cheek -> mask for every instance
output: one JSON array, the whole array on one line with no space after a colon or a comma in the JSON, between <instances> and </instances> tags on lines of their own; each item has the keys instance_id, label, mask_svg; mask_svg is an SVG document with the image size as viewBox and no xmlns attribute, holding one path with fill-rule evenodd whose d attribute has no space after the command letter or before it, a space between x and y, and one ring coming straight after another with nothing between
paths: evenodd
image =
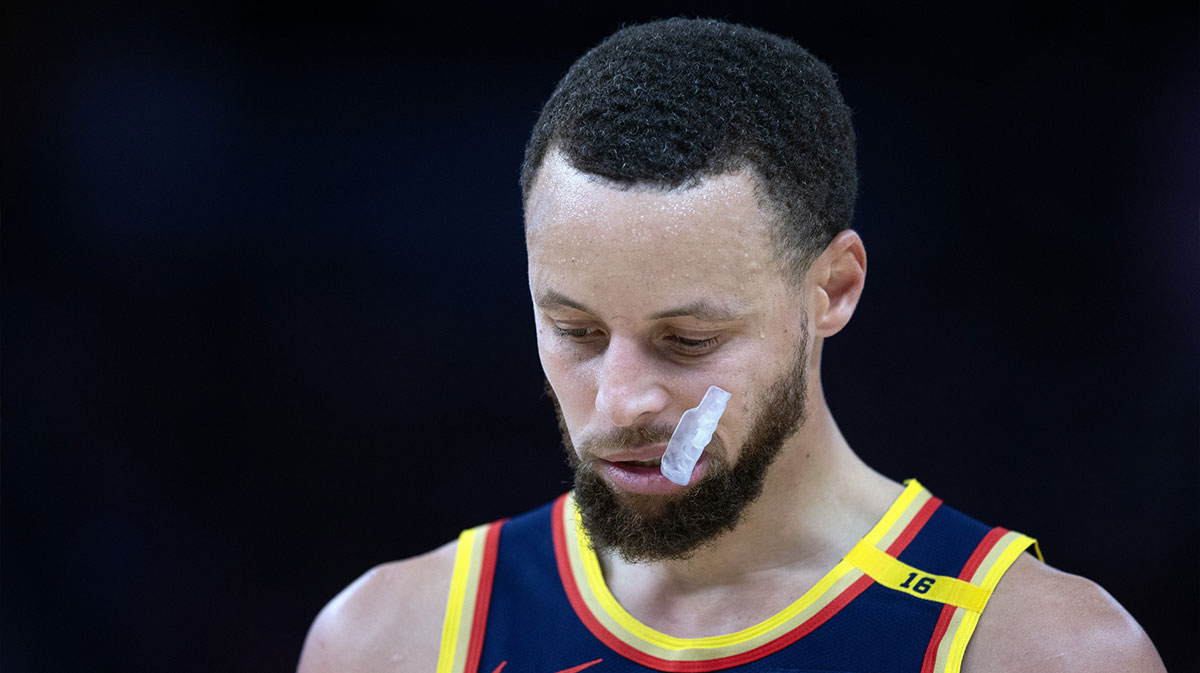
<instances>
[{"instance_id":1,"label":"cheek","mask_svg":"<svg viewBox=\"0 0 1200 673\"><path fill-rule=\"evenodd\" d=\"M701 397L709 384L716 385L731 393L731 397L719 423L717 433L726 448L726 460L736 460L744 442L748 437L753 423L761 411L761 405L764 394L771 381L762 376L760 367L746 366L744 362L761 362L767 359L765 354L758 354L754 357L744 360L740 366L732 368L731 375L723 378L727 385L719 381L704 382L704 386L698 390Z\"/></svg>"},{"instance_id":2,"label":"cheek","mask_svg":"<svg viewBox=\"0 0 1200 673\"><path fill-rule=\"evenodd\" d=\"M720 420L716 434L721 439L725 452L723 458L727 461L735 461L747 436L749 412L746 408L746 393L739 392L734 394Z\"/></svg>"},{"instance_id":3,"label":"cheek","mask_svg":"<svg viewBox=\"0 0 1200 673\"><path fill-rule=\"evenodd\" d=\"M589 373L590 367L559 349L554 348L552 342L553 336L545 337L539 332L539 358L546 378L554 392L565 420L573 435L587 422L588 416L595 406L596 389L594 379Z\"/></svg>"}]
</instances>

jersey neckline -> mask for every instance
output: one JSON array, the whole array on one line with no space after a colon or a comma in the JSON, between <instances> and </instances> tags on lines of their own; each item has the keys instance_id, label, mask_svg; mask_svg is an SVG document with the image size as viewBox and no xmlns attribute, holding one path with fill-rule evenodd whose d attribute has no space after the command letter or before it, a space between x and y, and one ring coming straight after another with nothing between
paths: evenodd
<instances>
[{"instance_id":1,"label":"jersey neckline","mask_svg":"<svg viewBox=\"0 0 1200 673\"><path fill-rule=\"evenodd\" d=\"M593 634L619 654L657 670L699 673L740 665L763 657L789 645L824 623L872 584L871 578L843 559L809 590L778 613L750 627L725 635L697 638L678 638L655 630L641 623L622 607L608 589L596 554L591 548L572 494L567 493L555 502L553 513L554 544L561 580L575 612ZM907 545L940 502L914 479L909 479L904 490L861 542L896 555Z\"/></svg>"}]
</instances>

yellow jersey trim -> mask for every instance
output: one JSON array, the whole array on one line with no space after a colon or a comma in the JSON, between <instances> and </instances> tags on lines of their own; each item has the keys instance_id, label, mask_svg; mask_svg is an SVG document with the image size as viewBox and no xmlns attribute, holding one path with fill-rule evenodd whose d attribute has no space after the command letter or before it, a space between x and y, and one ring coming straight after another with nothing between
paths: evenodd
<instances>
[{"instance_id":1,"label":"yellow jersey trim","mask_svg":"<svg viewBox=\"0 0 1200 673\"><path fill-rule=\"evenodd\" d=\"M1004 574L1022 553L1031 547L1039 560L1044 561L1036 540L1016 532L1008 532L994 547L973 574L971 582L987 592L989 597ZM954 617L943 641L950 640L943 659L939 646L938 663L934 670L946 673L960 673L963 658L966 648L979 620L980 612L958 610Z\"/></svg>"},{"instance_id":2,"label":"yellow jersey trim","mask_svg":"<svg viewBox=\"0 0 1200 673\"><path fill-rule=\"evenodd\" d=\"M465 673L466 663L473 621L474 606L477 598L487 524L463 531L459 536L443 627L436 673Z\"/></svg>"},{"instance_id":3,"label":"yellow jersey trim","mask_svg":"<svg viewBox=\"0 0 1200 673\"><path fill-rule=\"evenodd\" d=\"M564 523L569 564L582 599L596 620L614 636L631 647L657 658L678 661L701 661L737 655L762 646L791 631L821 611L864 576L864 571L845 559L840 562L802 596L779 612L758 624L730 634L699 638L680 638L659 632L641 623L623 608L607 588L599 560L592 548L572 493L562 511L571 520ZM907 480L905 489L864 539L887 545L896 539L932 497L917 480Z\"/></svg>"},{"instance_id":4,"label":"yellow jersey trim","mask_svg":"<svg viewBox=\"0 0 1200 673\"><path fill-rule=\"evenodd\" d=\"M945 631L930 644L933 661L927 661L925 670L935 673L960 673L964 654L981 614L964 608L948 606L944 609L953 611L949 613L943 612L943 617L950 615ZM1036 540L1012 531L1006 531L992 546L968 579L971 584L986 592L989 599L994 589L1006 571L1024 551L1031 549L1038 559L1043 560Z\"/></svg>"}]
</instances>

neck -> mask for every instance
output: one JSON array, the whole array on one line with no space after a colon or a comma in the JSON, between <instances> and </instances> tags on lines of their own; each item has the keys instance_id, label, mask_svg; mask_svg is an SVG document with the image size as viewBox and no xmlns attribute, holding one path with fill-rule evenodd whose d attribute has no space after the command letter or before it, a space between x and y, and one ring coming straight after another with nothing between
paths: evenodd
<instances>
[{"instance_id":1,"label":"neck","mask_svg":"<svg viewBox=\"0 0 1200 673\"><path fill-rule=\"evenodd\" d=\"M748 507L740 524L686 560L629 564L610 552L599 556L611 592L632 615L653 628L680 637L700 637L728 633L760 622L797 599L841 559L876 523L903 488L873 471L854 454L835 424L818 385L810 400L810 418L788 441L769 470L761 496Z\"/></svg>"}]
</instances>

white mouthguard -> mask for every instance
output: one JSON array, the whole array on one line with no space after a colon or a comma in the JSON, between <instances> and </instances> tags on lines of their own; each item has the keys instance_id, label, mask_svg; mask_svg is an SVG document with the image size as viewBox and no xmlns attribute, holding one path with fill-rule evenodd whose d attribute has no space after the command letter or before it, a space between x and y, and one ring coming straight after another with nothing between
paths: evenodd
<instances>
[{"instance_id":1,"label":"white mouthguard","mask_svg":"<svg viewBox=\"0 0 1200 673\"><path fill-rule=\"evenodd\" d=\"M695 466L713 435L731 394L716 386L710 386L699 405L684 412L670 440L661 461L661 473L674 483L685 486L689 484Z\"/></svg>"}]
</instances>

